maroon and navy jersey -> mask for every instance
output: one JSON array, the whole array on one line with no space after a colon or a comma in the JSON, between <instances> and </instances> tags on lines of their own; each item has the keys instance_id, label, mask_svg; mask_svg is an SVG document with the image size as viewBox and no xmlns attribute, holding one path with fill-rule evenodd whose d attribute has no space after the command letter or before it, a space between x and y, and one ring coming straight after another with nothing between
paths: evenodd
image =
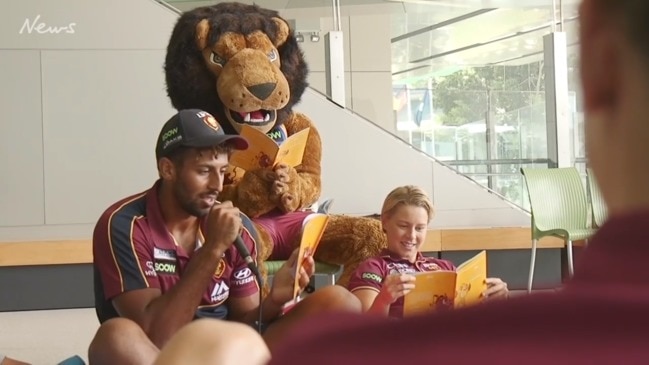
<instances>
[{"instance_id":1,"label":"maroon and navy jersey","mask_svg":"<svg viewBox=\"0 0 649 365\"><path fill-rule=\"evenodd\" d=\"M149 288L158 288L164 294L178 283L190 259L190 255L181 247L177 245L173 237L166 228L160 209L158 199L158 182L152 188L144 192L119 201L105 211L96 225L93 236L93 245L95 284L95 306L100 323L118 315L111 303L113 298L122 293L133 290ZM210 283L206 288L196 313L196 317L208 317L227 318L227 308L224 304L229 297L245 297L258 293L259 288L254 275L236 249L232 247L226 251L218 264ZM252 226L249 219L242 215L244 226L242 238L254 259L256 257L255 243L251 234ZM204 218L197 233L197 251L204 240L205 220Z\"/></svg>"},{"instance_id":2,"label":"maroon and navy jersey","mask_svg":"<svg viewBox=\"0 0 649 365\"><path fill-rule=\"evenodd\" d=\"M386 277L392 274L413 274L419 272L426 272L442 270L451 271L455 271L456 267L449 261L424 256L419 252L414 263L412 263L406 259L393 256L389 251L385 250L379 256L368 259L361 263L352 275L347 288L352 292L361 289L370 289L379 292ZM390 306L389 313L390 317L403 318L403 304L404 298L400 297Z\"/></svg>"}]
</instances>

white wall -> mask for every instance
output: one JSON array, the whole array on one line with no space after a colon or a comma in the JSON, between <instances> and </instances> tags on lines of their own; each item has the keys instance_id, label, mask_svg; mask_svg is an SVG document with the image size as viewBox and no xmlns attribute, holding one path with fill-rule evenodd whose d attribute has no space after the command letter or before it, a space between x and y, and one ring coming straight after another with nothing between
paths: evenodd
<instances>
[{"instance_id":1,"label":"white wall","mask_svg":"<svg viewBox=\"0 0 649 365\"><path fill-rule=\"evenodd\" d=\"M347 5L343 1L341 8L341 26L343 33L345 68L346 107L361 115L386 130L396 133L392 104L391 45L391 23L390 14L396 11L404 11L399 3L379 3L375 4L367 5ZM325 34L334 29L331 6L312 6L315 2L308 4L304 1L305 7L300 8L291 7L280 10L280 15L286 19L294 20L297 31L303 32L305 40L301 45L308 63L310 72L308 79L310 86L321 92L326 94ZM214 1L182 1L171 4L184 11L201 6L212 5ZM283 7L288 4L280 5L281 1L265 0L260 1L242 0L242 2L251 3L255 2L261 6L276 5ZM312 42L308 34L313 31L319 31L320 41Z\"/></svg>"},{"instance_id":2,"label":"white wall","mask_svg":"<svg viewBox=\"0 0 649 365\"><path fill-rule=\"evenodd\" d=\"M163 64L166 45L177 15L152 0L24 0L3 2L0 17L0 121L0 172L0 241L88 238L99 215L108 205L122 197L147 189L155 179L154 144L159 128L173 113L165 91ZM353 214L376 213L385 194L397 184L419 184L431 192L438 210L435 226L512 226L529 224L528 217L467 179L438 164L372 123L333 105L315 91L308 89L298 109L312 117L321 131L324 147L323 174L323 198L335 198L334 212ZM370 56L364 55L351 62L351 67L370 68L368 73L386 73L385 65L374 66ZM348 21L350 29L362 28L372 23L370 18ZM361 93L374 104L371 87ZM384 114L374 109L377 119ZM361 29L356 34L370 34Z\"/></svg>"},{"instance_id":3,"label":"white wall","mask_svg":"<svg viewBox=\"0 0 649 365\"><path fill-rule=\"evenodd\" d=\"M397 133L393 115L392 105L391 45L390 40L390 14L375 14L373 15L364 15L346 16L341 19L343 35L345 67L346 107L392 133ZM304 41L301 45L310 69L310 74L308 79L310 86L321 92L326 93L326 71L324 34L333 29L332 18L324 17L319 19L322 36L320 42L311 42L307 34Z\"/></svg>"},{"instance_id":4,"label":"white wall","mask_svg":"<svg viewBox=\"0 0 649 365\"><path fill-rule=\"evenodd\" d=\"M173 112L165 92L163 66L166 45L177 15L153 1L47 0L3 1L0 16L0 133L3 137L0 149L0 241L88 237L96 220L103 209L121 197L146 189L155 180L154 143L160 126Z\"/></svg>"}]
</instances>

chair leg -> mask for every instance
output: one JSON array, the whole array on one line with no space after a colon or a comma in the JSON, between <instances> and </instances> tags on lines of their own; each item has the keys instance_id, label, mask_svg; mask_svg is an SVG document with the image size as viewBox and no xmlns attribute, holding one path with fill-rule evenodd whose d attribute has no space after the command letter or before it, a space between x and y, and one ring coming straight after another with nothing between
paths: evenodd
<instances>
[{"instance_id":1,"label":"chair leg","mask_svg":"<svg viewBox=\"0 0 649 365\"><path fill-rule=\"evenodd\" d=\"M330 285L335 285L336 283L336 278L335 274L331 274L330 277Z\"/></svg>"},{"instance_id":2,"label":"chair leg","mask_svg":"<svg viewBox=\"0 0 649 365\"><path fill-rule=\"evenodd\" d=\"M574 273L573 260L573 248L572 241L568 239L567 244L567 250L568 262L569 276L572 277Z\"/></svg>"},{"instance_id":3,"label":"chair leg","mask_svg":"<svg viewBox=\"0 0 649 365\"><path fill-rule=\"evenodd\" d=\"M528 284L527 289L528 293L531 293L532 288L535 265L536 254L537 242L539 240L533 239L532 242L532 247L530 265L530 269L528 279Z\"/></svg>"}]
</instances>

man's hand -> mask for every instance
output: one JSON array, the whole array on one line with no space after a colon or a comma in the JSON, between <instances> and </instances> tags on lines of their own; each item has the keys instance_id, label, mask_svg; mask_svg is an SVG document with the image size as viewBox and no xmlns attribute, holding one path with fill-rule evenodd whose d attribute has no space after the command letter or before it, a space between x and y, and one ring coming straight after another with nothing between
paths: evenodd
<instances>
[{"instance_id":1,"label":"man's hand","mask_svg":"<svg viewBox=\"0 0 649 365\"><path fill-rule=\"evenodd\" d=\"M500 299L508 297L508 288L506 283L499 278L486 278L487 289L483 293L483 297L485 300Z\"/></svg>"},{"instance_id":2,"label":"man's hand","mask_svg":"<svg viewBox=\"0 0 649 365\"><path fill-rule=\"evenodd\" d=\"M231 201L226 201L221 203L217 203L212 206L207 219L207 228L206 239L204 247L211 250L222 250L223 253L231 246L236 238L240 233L242 225L239 209L233 206Z\"/></svg>"},{"instance_id":3,"label":"man's hand","mask_svg":"<svg viewBox=\"0 0 649 365\"><path fill-rule=\"evenodd\" d=\"M385 278L380 291L375 300L377 300L384 304L388 305L394 303L398 298L402 297L415 288L415 276L407 274L391 274Z\"/></svg>"},{"instance_id":4,"label":"man's hand","mask_svg":"<svg viewBox=\"0 0 649 365\"><path fill-rule=\"evenodd\" d=\"M298 275L299 288L300 292L309 284L310 277L314 274L315 268L315 264L312 256L308 255L302 258L298 258L299 248L296 248L290 257L274 276L273 283L270 293L271 300L278 305L282 305L287 302L293 299L293 294L295 278L295 273L298 262L302 262Z\"/></svg>"}]
</instances>

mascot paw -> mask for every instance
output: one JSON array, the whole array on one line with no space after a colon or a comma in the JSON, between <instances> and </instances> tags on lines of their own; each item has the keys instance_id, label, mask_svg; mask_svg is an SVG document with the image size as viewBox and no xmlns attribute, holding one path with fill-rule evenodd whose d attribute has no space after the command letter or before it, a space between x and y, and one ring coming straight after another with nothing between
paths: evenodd
<instances>
[{"instance_id":1,"label":"mascot paw","mask_svg":"<svg viewBox=\"0 0 649 365\"><path fill-rule=\"evenodd\" d=\"M274 181L272 187L271 195L275 197L279 198L288 192L288 184L280 181Z\"/></svg>"},{"instance_id":2,"label":"mascot paw","mask_svg":"<svg viewBox=\"0 0 649 365\"><path fill-rule=\"evenodd\" d=\"M276 180L282 182L287 183L295 179L291 179L292 175L296 174L296 172L294 168L288 165L281 163L277 165L276 165L274 169L275 174L276 176Z\"/></svg>"},{"instance_id":3,"label":"mascot paw","mask_svg":"<svg viewBox=\"0 0 649 365\"><path fill-rule=\"evenodd\" d=\"M295 195L288 193L281 195L281 205L282 209L286 212L292 212L297 210L299 206L299 202L297 198L296 200L294 196Z\"/></svg>"},{"instance_id":4,"label":"mascot paw","mask_svg":"<svg viewBox=\"0 0 649 365\"><path fill-rule=\"evenodd\" d=\"M271 189L271 199L275 200L283 211L288 212L295 211L299 205L299 201L295 198L297 195L298 182L299 182L296 170L291 166L284 164L278 164L274 169L275 180L273 181Z\"/></svg>"}]
</instances>

